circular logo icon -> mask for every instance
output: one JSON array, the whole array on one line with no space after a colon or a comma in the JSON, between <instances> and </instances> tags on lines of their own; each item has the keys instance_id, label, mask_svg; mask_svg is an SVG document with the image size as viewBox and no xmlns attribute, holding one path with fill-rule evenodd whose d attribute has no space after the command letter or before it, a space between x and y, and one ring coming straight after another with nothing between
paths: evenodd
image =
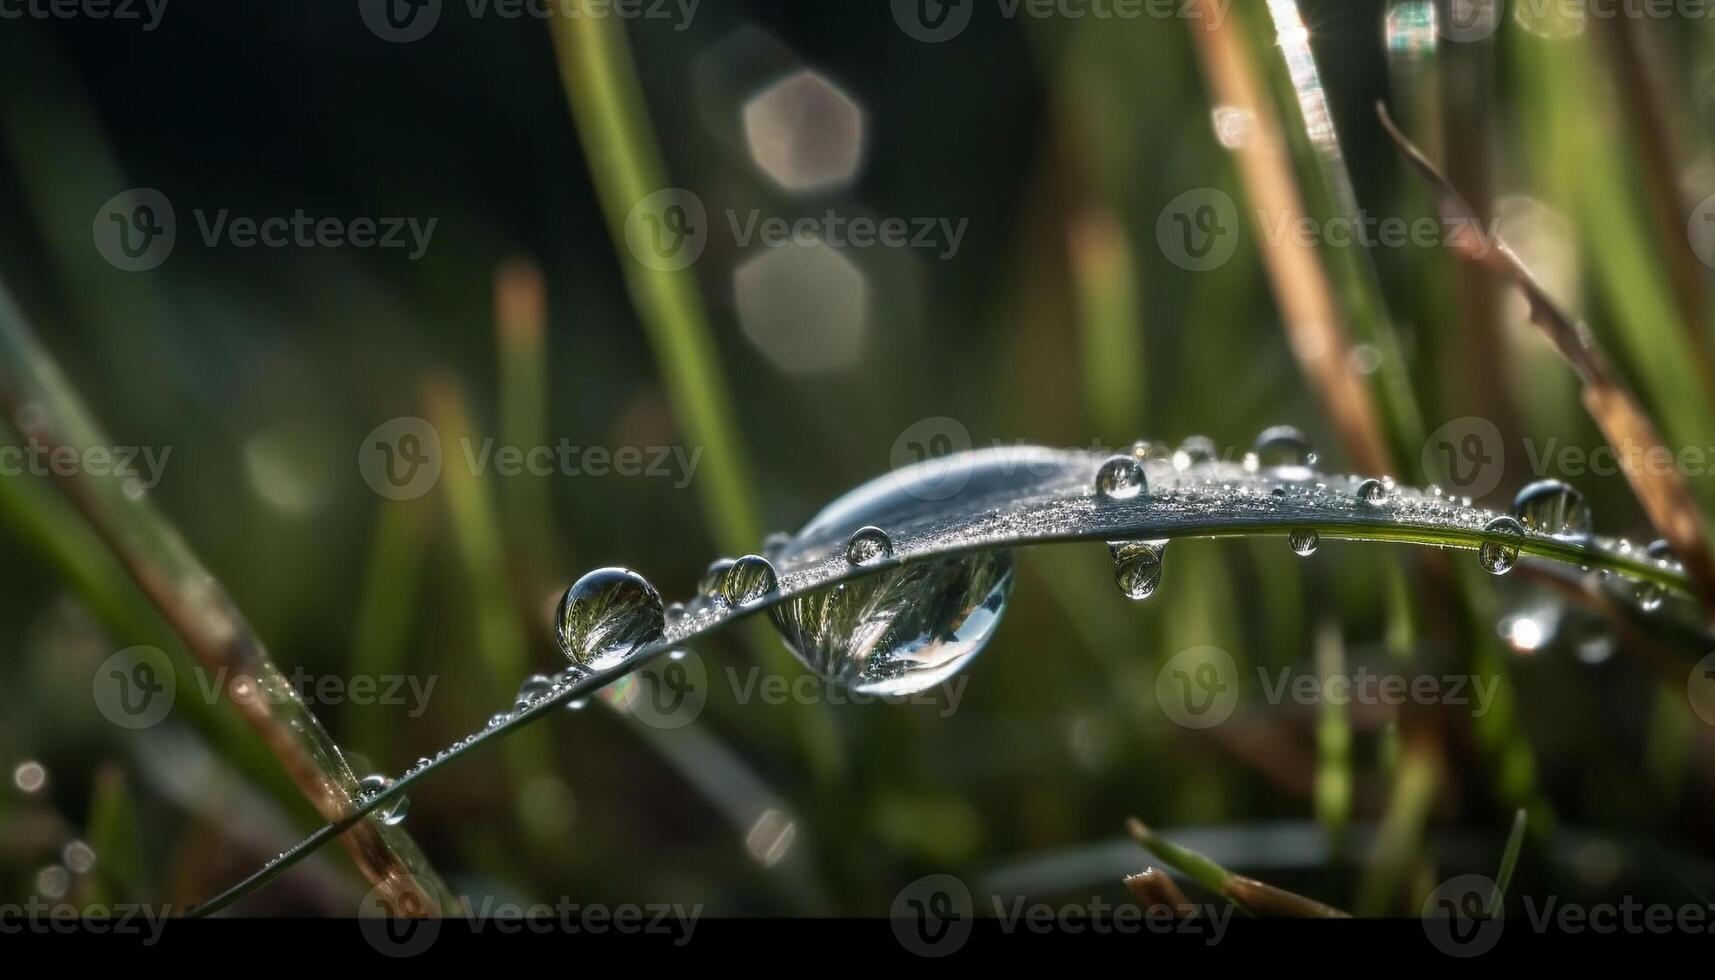
<instances>
[{"instance_id":1,"label":"circular logo icon","mask_svg":"<svg viewBox=\"0 0 1715 980\"><path fill-rule=\"evenodd\" d=\"M964 945L970 934L974 917L974 907L969 889L958 877L944 874L933 874L916 879L899 892L891 906L890 919L895 936L905 949L919 956L935 958L951 955Z\"/></svg>"},{"instance_id":2,"label":"circular logo icon","mask_svg":"<svg viewBox=\"0 0 1715 980\"><path fill-rule=\"evenodd\" d=\"M152 727L165 719L176 699L176 674L169 658L162 650L148 646L132 646L114 653L99 665L92 680L92 693L97 708L107 720L120 727L134 730Z\"/></svg>"},{"instance_id":3,"label":"circular logo icon","mask_svg":"<svg viewBox=\"0 0 1715 980\"><path fill-rule=\"evenodd\" d=\"M1205 187L1184 192L1172 200L1159 215L1156 227L1158 245L1166 258L1180 268L1195 272L1209 271L1223 266L1236 252L1241 229L1237 207L1232 198L1220 189Z\"/></svg>"},{"instance_id":4,"label":"circular logo icon","mask_svg":"<svg viewBox=\"0 0 1715 980\"><path fill-rule=\"evenodd\" d=\"M1434 10L1436 31L1445 40L1457 43L1470 43L1484 40L1492 36L1499 26L1502 12L1502 0L1436 0Z\"/></svg>"},{"instance_id":5,"label":"circular logo icon","mask_svg":"<svg viewBox=\"0 0 1715 980\"><path fill-rule=\"evenodd\" d=\"M359 909L359 923L362 933L371 946L384 955L396 958L412 957L425 951L435 942L441 927L439 905L423 906L425 894L433 900L440 894L433 883L417 875L403 875L393 881L408 880L415 888L395 888L399 895L391 905L386 898L387 887L378 885L365 894Z\"/></svg>"},{"instance_id":6,"label":"circular logo icon","mask_svg":"<svg viewBox=\"0 0 1715 980\"><path fill-rule=\"evenodd\" d=\"M959 459L961 454L971 450L970 432L959 420L944 416L923 418L907 427L895 440L889 457L894 479L899 489L920 500L931 501L945 500L959 493L970 479L970 467Z\"/></svg>"},{"instance_id":7,"label":"circular logo icon","mask_svg":"<svg viewBox=\"0 0 1715 980\"><path fill-rule=\"evenodd\" d=\"M891 9L895 22L907 36L924 43L938 43L950 40L960 35L969 24L976 0L892 0Z\"/></svg>"},{"instance_id":8,"label":"circular logo icon","mask_svg":"<svg viewBox=\"0 0 1715 980\"><path fill-rule=\"evenodd\" d=\"M700 657L691 650L677 649L662 657L658 657L630 676L631 690L626 702L631 714L642 723L658 729L675 729L691 723L699 716L707 700L709 687L707 671Z\"/></svg>"},{"instance_id":9,"label":"circular logo icon","mask_svg":"<svg viewBox=\"0 0 1715 980\"><path fill-rule=\"evenodd\" d=\"M1687 230L1689 241L1698 258L1707 266L1715 269L1715 193L1702 199L1694 209L1689 220Z\"/></svg>"},{"instance_id":10,"label":"circular logo icon","mask_svg":"<svg viewBox=\"0 0 1715 980\"><path fill-rule=\"evenodd\" d=\"M1496 884L1484 875L1468 874L1449 879L1436 888L1426 900L1422 908L1423 923L1428 938L1435 947L1451 956L1466 958L1480 955L1491 949L1498 941L1504 920L1498 915L1490 915L1486 910Z\"/></svg>"},{"instance_id":11,"label":"circular logo icon","mask_svg":"<svg viewBox=\"0 0 1715 980\"><path fill-rule=\"evenodd\" d=\"M625 240L630 253L644 266L659 271L674 271L691 265L700 257L707 243L708 229L706 209L697 194L682 188L667 188L650 194L636 203L627 215L624 227Z\"/></svg>"},{"instance_id":12,"label":"circular logo icon","mask_svg":"<svg viewBox=\"0 0 1715 980\"><path fill-rule=\"evenodd\" d=\"M1192 729L1206 729L1224 723L1235 710L1239 695L1238 672L1232 657L1223 649L1213 646L1200 646L1183 650L1169 659L1157 674L1155 686L1156 698L1165 715L1180 726Z\"/></svg>"},{"instance_id":13,"label":"circular logo icon","mask_svg":"<svg viewBox=\"0 0 1715 980\"><path fill-rule=\"evenodd\" d=\"M1715 653L1711 653L1699 661L1694 667L1687 681L1687 692L1690 703L1695 713L1707 724L1715 726Z\"/></svg>"},{"instance_id":14,"label":"circular logo icon","mask_svg":"<svg viewBox=\"0 0 1715 980\"><path fill-rule=\"evenodd\" d=\"M359 470L366 483L379 495L392 500L414 499L428 492L438 483L442 465L440 440L434 427L421 417L408 416L391 419L372 430L360 444L358 455Z\"/></svg>"},{"instance_id":15,"label":"circular logo icon","mask_svg":"<svg viewBox=\"0 0 1715 980\"><path fill-rule=\"evenodd\" d=\"M1482 498L1494 490L1503 478L1505 466L1505 450L1499 429L1491 420L1477 416L1466 416L1449 421L1437 428L1427 439L1420 458L1423 470L1437 484L1458 495Z\"/></svg>"},{"instance_id":16,"label":"circular logo icon","mask_svg":"<svg viewBox=\"0 0 1715 980\"><path fill-rule=\"evenodd\" d=\"M429 34L437 24L441 14L442 0L359 0L360 15L366 25L376 36L391 43L407 43L419 40Z\"/></svg>"},{"instance_id":17,"label":"circular logo icon","mask_svg":"<svg viewBox=\"0 0 1715 980\"><path fill-rule=\"evenodd\" d=\"M98 253L110 264L123 271L136 272L151 270L162 264L172 252L176 238L176 221L172 205L163 193L152 188L132 188L110 198L97 212L92 225L93 240Z\"/></svg>"}]
</instances>

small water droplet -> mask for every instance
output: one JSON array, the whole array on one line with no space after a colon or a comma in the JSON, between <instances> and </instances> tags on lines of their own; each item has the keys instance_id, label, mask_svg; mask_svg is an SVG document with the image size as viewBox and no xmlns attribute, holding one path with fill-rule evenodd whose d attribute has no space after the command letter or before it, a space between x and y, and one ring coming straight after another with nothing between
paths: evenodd
<instances>
[{"instance_id":1,"label":"small water droplet","mask_svg":"<svg viewBox=\"0 0 1715 980\"><path fill-rule=\"evenodd\" d=\"M1645 612L1653 612L1660 608L1665 598L1665 590L1658 584L1651 582L1640 583L1637 595L1638 606Z\"/></svg>"},{"instance_id":2,"label":"small water droplet","mask_svg":"<svg viewBox=\"0 0 1715 980\"><path fill-rule=\"evenodd\" d=\"M515 701L515 707L522 709L527 707L550 692L554 685L554 680L546 675L538 674L528 677L520 686Z\"/></svg>"},{"instance_id":3,"label":"small water droplet","mask_svg":"<svg viewBox=\"0 0 1715 980\"><path fill-rule=\"evenodd\" d=\"M1319 546L1319 535L1317 531L1312 529L1295 529L1290 532L1288 537L1290 550L1301 557L1313 555Z\"/></svg>"},{"instance_id":4,"label":"small water droplet","mask_svg":"<svg viewBox=\"0 0 1715 980\"><path fill-rule=\"evenodd\" d=\"M562 651L572 663L594 670L604 670L620 663L636 650L660 638L664 630L665 618L662 598L652 585L640 575L628 569L611 567L597 569L580 578L566 593L557 611L558 637Z\"/></svg>"},{"instance_id":5,"label":"small water droplet","mask_svg":"<svg viewBox=\"0 0 1715 980\"><path fill-rule=\"evenodd\" d=\"M846 554L847 561L854 566L861 566L872 562L890 559L893 554L893 544L885 530L871 525L863 527L853 533L847 543Z\"/></svg>"},{"instance_id":6,"label":"small water droplet","mask_svg":"<svg viewBox=\"0 0 1715 980\"><path fill-rule=\"evenodd\" d=\"M1356 493L1359 500L1370 506L1380 506L1386 504L1391 496L1390 487L1382 480L1373 478L1364 480L1359 486Z\"/></svg>"},{"instance_id":7,"label":"small water droplet","mask_svg":"<svg viewBox=\"0 0 1715 980\"><path fill-rule=\"evenodd\" d=\"M1097 472L1096 489L1104 497L1114 500L1127 500L1137 497L1147 489L1147 480L1142 463L1130 455L1116 455L1105 461Z\"/></svg>"},{"instance_id":8,"label":"small water droplet","mask_svg":"<svg viewBox=\"0 0 1715 980\"><path fill-rule=\"evenodd\" d=\"M682 619L686 611L685 603L679 602L668 603L664 610L664 622L669 625L675 624Z\"/></svg>"},{"instance_id":9,"label":"small water droplet","mask_svg":"<svg viewBox=\"0 0 1715 980\"><path fill-rule=\"evenodd\" d=\"M1172 463L1175 469L1185 470L1194 466L1212 462L1217 459L1219 452L1218 446L1208 436L1194 435L1184 439L1173 454Z\"/></svg>"},{"instance_id":10,"label":"small water droplet","mask_svg":"<svg viewBox=\"0 0 1715 980\"><path fill-rule=\"evenodd\" d=\"M1656 539L1649 543L1646 548L1647 557L1658 562L1677 563L1677 558L1668 541L1664 539Z\"/></svg>"},{"instance_id":11,"label":"small water droplet","mask_svg":"<svg viewBox=\"0 0 1715 980\"><path fill-rule=\"evenodd\" d=\"M698 584L698 595L717 605L724 605L725 601L723 596L721 587L727 572L734 563L733 559L723 557L716 559L709 564Z\"/></svg>"},{"instance_id":12,"label":"small water droplet","mask_svg":"<svg viewBox=\"0 0 1715 980\"><path fill-rule=\"evenodd\" d=\"M588 705L588 698L579 698L568 702L567 709L574 712L583 710Z\"/></svg>"},{"instance_id":13,"label":"small water droplet","mask_svg":"<svg viewBox=\"0 0 1715 980\"><path fill-rule=\"evenodd\" d=\"M383 774L372 774L359 779L358 788L360 796L365 802L389 789L393 784L393 780ZM409 811L409 798L403 795L396 798L391 804L375 812L377 816L386 826L395 826L403 822Z\"/></svg>"},{"instance_id":14,"label":"small water droplet","mask_svg":"<svg viewBox=\"0 0 1715 980\"><path fill-rule=\"evenodd\" d=\"M1297 428L1287 425L1280 425L1265 429L1258 436L1253 445L1252 451L1260 468L1293 470L1294 478L1308 476L1310 469L1316 462L1316 455L1309 439Z\"/></svg>"},{"instance_id":15,"label":"small water droplet","mask_svg":"<svg viewBox=\"0 0 1715 980\"><path fill-rule=\"evenodd\" d=\"M1511 571L1519 558L1520 548L1518 543L1524 536L1524 526L1516 519L1505 515L1491 520L1484 527L1485 534L1503 536L1508 540L1483 542L1479 550L1479 561L1482 568L1493 575L1504 575Z\"/></svg>"},{"instance_id":16,"label":"small water droplet","mask_svg":"<svg viewBox=\"0 0 1715 980\"><path fill-rule=\"evenodd\" d=\"M1110 554L1113 560L1116 584L1123 595L1134 601L1143 601L1155 594L1161 581L1164 556L1168 540L1149 540L1145 541L1117 541L1109 543Z\"/></svg>"},{"instance_id":17,"label":"small water droplet","mask_svg":"<svg viewBox=\"0 0 1715 980\"><path fill-rule=\"evenodd\" d=\"M1569 485L1556 480L1540 480L1523 487L1514 498L1513 514L1526 529L1554 536L1588 537L1592 531L1591 515L1582 493Z\"/></svg>"},{"instance_id":18,"label":"small water droplet","mask_svg":"<svg viewBox=\"0 0 1715 980\"><path fill-rule=\"evenodd\" d=\"M747 555L736 560L725 570L719 589L720 596L726 604L737 606L748 604L759 600L777 588L777 575L771 563L761 556Z\"/></svg>"},{"instance_id":19,"label":"small water droplet","mask_svg":"<svg viewBox=\"0 0 1715 980\"><path fill-rule=\"evenodd\" d=\"M772 561L777 559L791 543L791 535L784 532L773 532L765 536L761 544L761 553Z\"/></svg>"}]
</instances>

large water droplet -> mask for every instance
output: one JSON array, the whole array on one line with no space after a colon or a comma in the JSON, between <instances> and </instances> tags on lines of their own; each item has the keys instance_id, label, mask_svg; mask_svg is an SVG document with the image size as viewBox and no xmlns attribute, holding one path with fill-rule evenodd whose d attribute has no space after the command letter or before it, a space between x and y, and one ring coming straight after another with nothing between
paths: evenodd
<instances>
[{"instance_id":1,"label":"large water droplet","mask_svg":"<svg viewBox=\"0 0 1715 980\"><path fill-rule=\"evenodd\" d=\"M1313 555L1319 546L1319 533L1313 529L1293 529L1288 536L1289 548L1296 554L1302 557Z\"/></svg>"},{"instance_id":2,"label":"large water droplet","mask_svg":"<svg viewBox=\"0 0 1715 980\"><path fill-rule=\"evenodd\" d=\"M1116 584L1123 595L1134 601L1146 600L1156 592L1161 580L1167 540L1117 541L1108 543L1113 562Z\"/></svg>"},{"instance_id":3,"label":"large water droplet","mask_svg":"<svg viewBox=\"0 0 1715 980\"><path fill-rule=\"evenodd\" d=\"M1591 515L1582 493L1570 486L1557 480L1541 480L1523 487L1514 498L1513 514L1527 530L1557 536L1586 537L1591 533Z\"/></svg>"},{"instance_id":4,"label":"large water droplet","mask_svg":"<svg viewBox=\"0 0 1715 980\"><path fill-rule=\"evenodd\" d=\"M848 541L846 549L846 560L855 567L891 558L893 554L892 542L885 530L874 526L866 526L854 532Z\"/></svg>"},{"instance_id":5,"label":"large water droplet","mask_svg":"<svg viewBox=\"0 0 1715 980\"><path fill-rule=\"evenodd\" d=\"M734 563L733 559L723 557L713 560L707 567L698 584L698 595L717 604L725 603L721 588L728 570Z\"/></svg>"},{"instance_id":6,"label":"large water droplet","mask_svg":"<svg viewBox=\"0 0 1715 980\"><path fill-rule=\"evenodd\" d=\"M1104 497L1115 500L1127 500L1137 497L1147 489L1147 480L1142 463L1132 455L1116 455L1105 461L1098 470L1096 481L1097 491Z\"/></svg>"},{"instance_id":7,"label":"large water droplet","mask_svg":"<svg viewBox=\"0 0 1715 980\"><path fill-rule=\"evenodd\" d=\"M1505 536L1505 541L1487 541L1479 547L1479 563L1484 570L1495 575L1504 575L1511 571L1518 559L1520 551L1519 541L1523 539L1524 529L1519 521L1511 517L1502 516L1490 520L1484 527L1485 534Z\"/></svg>"},{"instance_id":8,"label":"large water droplet","mask_svg":"<svg viewBox=\"0 0 1715 980\"><path fill-rule=\"evenodd\" d=\"M808 667L863 694L908 695L942 683L973 659L991 639L1003 613L1013 584L1012 553L1000 550L958 555L889 568L815 593L794 597L771 608L770 615L789 647ZM903 528L932 515L952 511L977 511L1049 488L1088 486L1093 474L1087 457L1034 447L1007 447L932 458L875 479L831 503L806 525L795 540L794 549L849 547L855 533L869 527Z\"/></svg>"},{"instance_id":9,"label":"large water droplet","mask_svg":"<svg viewBox=\"0 0 1715 980\"><path fill-rule=\"evenodd\" d=\"M723 573L719 587L719 593L723 602L732 606L742 606L759 600L777 588L778 580L772 564L765 558L755 555L746 555L734 561Z\"/></svg>"},{"instance_id":10,"label":"large water droplet","mask_svg":"<svg viewBox=\"0 0 1715 980\"><path fill-rule=\"evenodd\" d=\"M410 805L408 797L401 795L390 804L376 811L376 815L386 826L395 826L403 822L408 814ZM359 779L358 788L360 797L365 801L385 791L392 786L393 780L383 774L372 774Z\"/></svg>"},{"instance_id":11,"label":"large water droplet","mask_svg":"<svg viewBox=\"0 0 1715 980\"><path fill-rule=\"evenodd\" d=\"M1356 493L1359 500L1370 506L1380 506L1386 504L1392 495L1388 484L1381 479L1364 479L1359 486Z\"/></svg>"},{"instance_id":12,"label":"large water droplet","mask_svg":"<svg viewBox=\"0 0 1715 980\"><path fill-rule=\"evenodd\" d=\"M575 582L563 597L557 613L558 637L562 651L572 663L593 670L605 670L620 663L635 650L660 638L664 629L664 602L655 588L638 573L624 568L608 567L591 571Z\"/></svg>"}]
</instances>

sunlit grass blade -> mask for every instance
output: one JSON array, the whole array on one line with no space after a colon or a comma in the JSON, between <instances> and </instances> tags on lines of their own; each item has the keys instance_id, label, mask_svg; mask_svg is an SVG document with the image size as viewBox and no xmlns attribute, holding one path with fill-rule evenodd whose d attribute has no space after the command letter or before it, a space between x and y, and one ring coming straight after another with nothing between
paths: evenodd
<instances>
[{"instance_id":1,"label":"sunlit grass blade","mask_svg":"<svg viewBox=\"0 0 1715 980\"><path fill-rule=\"evenodd\" d=\"M1058 454L1060 473L1077 481L1022 495L1009 502L985 496L974 502L943 502L889 529L893 559L855 565L848 560L844 541L816 541L790 546L781 556L777 587L753 602L737 606L700 601L689 606L656 641L638 647L625 661L569 684L449 748L428 765L414 769L365 802L363 812L379 807L447 764L546 715L552 709L593 692L678 647L789 600L897 566L971 552L1057 542L1102 542L1129 539L1284 537L1296 530L1313 529L1325 540L1389 541L1474 551L1487 544L1518 548L1518 553L1654 581L1681 592L1686 584L1673 567L1639 559L1636 546L1623 548L1611 541L1574 542L1530 531L1521 535L1486 529L1495 514L1420 491L1395 488L1387 505L1361 501L1351 490L1359 480L1312 473L1298 494L1275 495L1276 476L1218 460L1177 471L1166 464L1153 464L1150 493L1126 500L1099 499L1087 492L1105 455L1071 450ZM350 824L343 821L322 830L203 909L212 912L259 886Z\"/></svg>"},{"instance_id":2,"label":"sunlit grass blade","mask_svg":"<svg viewBox=\"0 0 1715 980\"><path fill-rule=\"evenodd\" d=\"M1186 876L1244 909L1258 915L1303 918L1343 918L1347 913L1310 898L1229 871L1200 853L1178 846L1157 835L1134 816L1126 821L1127 831L1139 845Z\"/></svg>"},{"instance_id":3,"label":"sunlit grass blade","mask_svg":"<svg viewBox=\"0 0 1715 980\"><path fill-rule=\"evenodd\" d=\"M1336 850L1350 820L1353 785L1351 750L1352 736L1348 705L1343 699L1323 698L1318 713L1317 736L1318 764L1314 796L1316 813ZM1318 672L1326 685L1329 678L1344 675L1346 670L1344 642L1335 624L1323 623L1316 633L1316 659Z\"/></svg>"},{"instance_id":4,"label":"sunlit grass blade","mask_svg":"<svg viewBox=\"0 0 1715 980\"><path fill-rule=\"evenodd\" d=\"M1509 887L1521 853L1527 827L1527 811L1521 807L1515 813L1495 880L1495 886L1486 906L1486 914L1492 918L1502 913L1506 893Z\"/></svg>"},{"instance_id":5,"label":"sunlit grass blade","mask_svg":"<svg viewBox=\"0 0 1715 980\"><path fill-rule=\"evenodd\" d=\"M360 798L356 778L333 740L272 660L231 597L134 483L137 478L105 468L99 474L90 466L60 479L61 490L204 667L227 678L223 692L275 753L281 764L324 819L336 819L352 810ZM0 284L0 402L24 436L50 448L64 446L74 452L110 445L58 368L34 338L9 293ZM381 889L385 899L425 899L416 884L435 875L405 830L370 820L348 839L348 850L364 874Z\"/></svg>"},{"instance_id":6,"label":"sunlit grass blade","mask_svg":"<svg viewBox=\"0 0 1715 980\"><path fill-rule=\"evenodd\" d=\"M1359 915L1373 916L1385 913L1399 894L1416 858L1436 786L1439 780L1434 752L1426 743L1416 743L1404 748L1390 799L1379 830L1373 843L1369 863L1359 889L1356 910Z\"/></svg>"},{"instance_id":7,"label":"sunlit grass blade","mask_svg":"<svg viewBox=\"0 0 1715 980\"><path fill-rule=\"evenodd\" d=\"M1448 241L1454 252L1517 286L1530 303L1531 322L1538 326L1582 381L1585 406L1614 449L1626 476L1650 520L1672 547L1705 605L1706 615L1715 617L1715 569L1702 514L1683 473L1677 468L1645 465L1637 450L1651 454L1666 447L1649 415L1601 350L1588 328L1561 309L1507 245L1489 233L1448 181L1394 125L1383 104L1377 104L1381 121L1404 155L1433 188L1445 222L1458 230Z\"/></svg>"},{"instance_id":8,"label":"sunlit grass blade","mask_svg":"<svg viewBox=\"0 0 1715 980\"><path fill-rule=\"evenodd\" d=\"M1113 445L1122 445L1125 434L1139 432L1144 412L1144 344L1133 254L1123 227L1105 210L1093 209L1074 219L1069 232L1070 265L1077 296L1077 314L1083 351L1084 390L1096 434Z\"/></svg>"}]
</instances>

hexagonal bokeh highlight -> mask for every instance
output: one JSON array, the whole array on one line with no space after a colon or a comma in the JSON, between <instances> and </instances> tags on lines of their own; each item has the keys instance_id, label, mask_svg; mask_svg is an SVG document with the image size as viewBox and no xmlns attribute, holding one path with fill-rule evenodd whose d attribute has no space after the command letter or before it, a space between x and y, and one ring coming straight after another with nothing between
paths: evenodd
<instances>
[{"instance_id":1,"label":"hexagonal bokeh highlight","mask_svg":"<svg viewBox=\"0 0 1715 980\"><path fill-rule=\"evenodd\" d=\"M734 272L735 303L744 334L771 363L786 372L819 372L847 367L859 360L868 326L869 288L865 275L836 249L820 242L770 248L741 264Z\"/></svg>"},{"instance_id":2,"label":"hexagonal bokeh highlight","mask_svg":"<svg viewBox=\"0 0 1715 980\"><path fill-rule=\"evenodd\" d=\"M794 192L821 190L849 183L854 178L863 154L864 124L862 109L838 87L815 71L800 69L751 97L743 107L743 120L748 149L755 163L784 189Z\"/></svg>"}]
</instances>

